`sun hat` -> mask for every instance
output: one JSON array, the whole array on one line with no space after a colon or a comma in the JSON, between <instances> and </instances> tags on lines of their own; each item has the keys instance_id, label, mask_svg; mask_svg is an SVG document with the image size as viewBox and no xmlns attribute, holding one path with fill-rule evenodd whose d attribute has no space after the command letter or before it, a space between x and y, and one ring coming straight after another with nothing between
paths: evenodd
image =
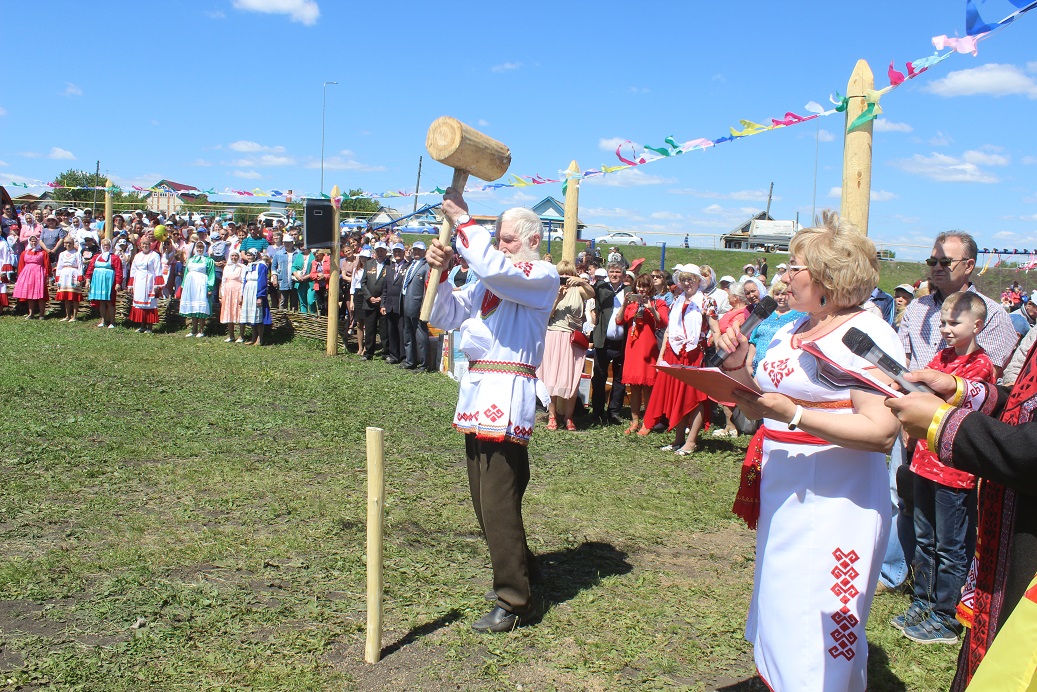
<instances>
[{"instance_id":1,"label":"sun hat","mask_svg":"<svg viewBox=\"0 0 1037 692\"><path fill-rule=\"evenodd\" d=\"M397 242L392 245L391 250L394 251L405 251L406 249L403 243L401 242Z\"/></svg>"},{"instance_id":2,"label":"sun hat","mask_svg":"<svg viewBox=\"0 0 1037 692\"><path fill-rule=\"evenodd\" d=\"M902 290L913 296L915 291L914 287L910 284L901 284L896 286L894 290Z\"/></svg>"},{"instance_id":3,"label":"sun hat","mask_svg":"<svg viewBox=\"0 0 1037 692\"><path fill-rule=\"evenodd\" d=\"M735 281L734 277L730 275L723 275L718 281L718 283L728 282L729 283L734 283Z\"/></svg>"},{"instance_id":4,"label":"sun hat","mask_svg":"<svg viewBox=\"0 0 1037 692\"><path fill-rule=\"evenodd\" d=\"M417 241L412 244L412 249L426 250L427 248L424 242L420 241Z\"/></svg>"},{"instance_id":5,"label":"sun hat","mask_svg":"<svg viewBox=\"0 0 1037 692\"><path fill-rule=\"evenodd\" d=\"M388 249L388 247L386 243L382 241L377 241L374 246L374 250L381 249Z\"/></svg>"}]
</instances>

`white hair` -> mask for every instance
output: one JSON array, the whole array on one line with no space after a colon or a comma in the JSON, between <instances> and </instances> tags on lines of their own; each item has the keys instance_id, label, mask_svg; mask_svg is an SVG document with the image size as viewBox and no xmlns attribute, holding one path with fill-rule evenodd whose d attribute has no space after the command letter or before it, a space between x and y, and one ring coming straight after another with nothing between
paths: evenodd
<instances>
[{"instance_id":1,"label":"white hair","mask_svg":"<svg viewBox=\"0 0 1037 692\"><path fill-rule=\"evenodd\" d=\"M534 261L539 259L539 249L531 247L531 241L534 236L542 238L543 228L542 223L538 215L529 208L517 207L507 210L499 215L495 223L495 231L498 237L502 226L505 221L512 223L522 243L522 250L518 256L512 256L514 261Z\"/></svg>"}]
</instances>

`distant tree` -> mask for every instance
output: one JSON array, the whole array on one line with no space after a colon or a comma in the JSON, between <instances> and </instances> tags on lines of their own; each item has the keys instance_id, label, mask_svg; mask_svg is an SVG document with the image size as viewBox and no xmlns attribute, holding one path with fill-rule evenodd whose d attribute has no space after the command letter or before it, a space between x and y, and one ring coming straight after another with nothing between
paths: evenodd
<instances>
[{"instance_id":1,"label":"distant tree","mask_svg":"<svg viewBox=\"0 0 1037 692\"><path fill-rule=\"evenodd\" d=\"M358 212L372 215L377 213L381 209L381 205L375 200L368 198L353 198L358 195L362 194L362 190L356 189L349 191L348 195L353 199L343 199L340 209L341 212L349 212L354 213Z\"/></svg>"},{"instance_id":2,"label":"distant tree","mask_svg":"<svg viewBox=\"0 0 1037 692\"><path fill-rule=\"evenodd\" d=\"M60 187L53 190L53 196L56 201L67 202L74 202L81 206L90 206L94 198L93 190L73 189L60 189L72 187L105 187L106 177L80 170L70 169L56 176L53 182ZM114 208L130 207L140 204L141 200L135 192L127 193L118 188L113 194L113 204ZM97 195L97 203L100 208L103 204L103 191L98 190Z\"/></svg>"}]
</instances>

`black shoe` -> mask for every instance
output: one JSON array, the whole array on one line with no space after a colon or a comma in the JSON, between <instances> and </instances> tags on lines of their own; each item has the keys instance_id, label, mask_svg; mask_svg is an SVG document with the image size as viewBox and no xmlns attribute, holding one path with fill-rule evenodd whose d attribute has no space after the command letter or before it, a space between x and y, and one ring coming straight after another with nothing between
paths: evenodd
<instances>
[{"instance_id":1,"label":"black shoe","mask_svg":"<svg viewBox=\"0 0 1037 692\"><path fill-rule=\"evenodd\" d=\"M610 414L608 418L608 425L626 425L627 421L623 420L619 415L615 414Z\"/></svg>"},{"instance_id":2,"label":"black shoe","mask_svg":"<svg viewBox=\"0 0 1037 692\"><path fill-rule=\"evenodd\" d=\"M385 358L386 363L391 364L398 364L400 361L394 357L390 356L390 357Z\"/></svg>"},{"instance_id":3,"label":"black shoe","mask_svg":"<svg viewBox=\"0 0 1037 692\"><path fill-rule=\"evenodd\" d=\"M417 368L416 364L405 362L401 362L400 365L403 368L407 370L413 370Z\"/></svg>"},{"instance_id":4,"label":"black shoe","mask_svg":"<svg viewBox=\"0 0 1037 692\"><path fill-rule=\"evenodd\" d=\"M371 361L373 360L373 356L369 355L365 355L364 354L363 359L367 361Z\"/></svg>"},{"instance_id":5,"label":"black shoe","mask_svg":"<svg viewBox=\"0 0 1037 692\"><path fill-rule=\"evenodd\" d=\"M478 633L490 633L509 632L522 625L522 617L518 614L507 611L497 605L488 613L472 624L472 630Z\"/></svg>"}]
</instances>

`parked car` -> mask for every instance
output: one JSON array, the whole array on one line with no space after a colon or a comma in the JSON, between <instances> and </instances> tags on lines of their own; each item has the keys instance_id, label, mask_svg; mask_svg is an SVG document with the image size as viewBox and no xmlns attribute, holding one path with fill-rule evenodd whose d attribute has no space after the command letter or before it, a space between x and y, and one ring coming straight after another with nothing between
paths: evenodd
<instances>
[{"instance_id":1,"label":"parked car","mask_svg":"<svg viewBox=\"0 0 1037 692\"><path fill-rule=\"evenodd\" d=\"M637 245L646 246L644 239L630 232L617 231L600 237L595 240L596 245Z\"/></svg>"},{"instance_id":2,"label":"parked car","mask_svg":"<svg viewBox=\"0 0 1037 692\"><path fill-rule=\"evenodd\" d=\"M257 220L263 227L273 227L278 219L286 226L288 225L288 219L286 215L279 211L271 210L259 214Z\"/></svg>"},{"instance_id":3,"label":"parked car","mask_svg":"<svg viewBox=\"0 0 1037 692\"><path fill-rule=\"evenodd\" d=\"M563 232L560 230L553 230L545 230L542 237L542 241L546 243L548 241L554 243L563 241Z\"/></svg>"}]
</instances>

